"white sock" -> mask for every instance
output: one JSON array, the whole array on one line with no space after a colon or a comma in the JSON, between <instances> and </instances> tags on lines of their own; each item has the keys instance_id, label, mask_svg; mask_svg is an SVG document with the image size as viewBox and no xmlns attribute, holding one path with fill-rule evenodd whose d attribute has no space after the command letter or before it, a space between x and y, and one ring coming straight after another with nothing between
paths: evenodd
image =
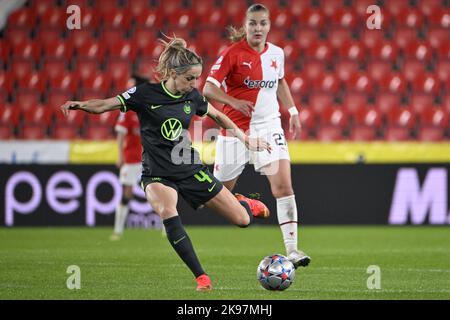
<instances>
[{"instance_id":1,"label":"white sock","mask_svg":"<svg viewBox=\"0 0 450 320\"><path fill-rule=\"evenodd\" d=\"M276 199L277 205L277 214L278 220L283 236L283 238L287 254L288 255L292 252L297 250L297 229L298 225L297 212L297 208L295 199L295 195L279 198Z\"/></svg>"},{"instance_id":2,"label":"white sock","mask_svg":"<svg viewBox=\"0 0 450 320\"><path fill-rule=\"evenodd\" d=\"M123 205L121 202L116 208L115 219L114 233L117 234L121 235L122 234L124 229L125 223L128 213L129 210L127 205Z\"/></svg>"}]
</instances>

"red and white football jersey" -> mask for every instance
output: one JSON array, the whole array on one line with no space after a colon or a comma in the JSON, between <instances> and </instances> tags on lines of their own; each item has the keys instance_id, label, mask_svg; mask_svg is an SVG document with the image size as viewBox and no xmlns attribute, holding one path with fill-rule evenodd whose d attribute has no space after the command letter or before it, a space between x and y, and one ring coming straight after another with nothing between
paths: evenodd
<instances>
[{"instance_id":1,"label":"red and white football jersey","mask_svg":"<svg viewBox=\"0 0 450 320\"><path fill-rule=\"evenodd\" d=\"M245 39L226 48L212 67L207 80L219 87L223 86L226 93L235 98L242 100L247 100L253 102L255 108L250 118L228 105L224 106L223 111L238 127L245 131L249 128L250 123L257 125L280 117L279 106L277 98L277 91L279 80L284 77L284 54L283 49L268 42L266 44L265 50L260 53L251 48Z\"/></svg>"},{"instance_id":2,"label":"red and white football jersey","mask_svg":"<svg viewBox=\"0 0 450 320\"><path fill-rule=\"evenodd\" d=\"M116 132L120 132L125 134L123 145L124 162L128 164L136 163L140 163L142 158L142 149L140 135L140 125L139 120L135 112L127 112L122 114L121 112L115 127Z\"/></svg>"}]
</instances>

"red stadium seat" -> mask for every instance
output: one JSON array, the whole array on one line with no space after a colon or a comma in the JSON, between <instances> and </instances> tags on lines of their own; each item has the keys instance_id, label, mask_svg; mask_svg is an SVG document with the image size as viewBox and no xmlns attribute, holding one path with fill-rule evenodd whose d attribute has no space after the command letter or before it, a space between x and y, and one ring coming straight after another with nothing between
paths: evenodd
<instances>
[{"instance_id":1,"label":"red stadium seat","mask_svg":"<svg viewBox=\"0 0 450 320\"><path fill-rule=\"evenodd\" d=\"M373 60L368 62L367 71L368 69L368 74L371 79L376 82L380 82L383 78L387 74L391 73L393 71L393 67L392 62L388 61L378 60Z\"/></svg>"},{"instance_id":2,"label":"red stadium seat","mask_svg":"<svg viewBox=\"0 0 450 320\"><path fill-rule=\"evenodd\" d=\"M349 122L349 116L348 111L344 108L335 106L325 108L323 112L319 114L320 122L322 126L335 126L343 128L347 127Z\"/></svg>"},{"instance_id":3,"label":"red stadium seat","mask_svg":"<svg viewBox=\"0 0 450 320\"><path fill-rule=\"evenodd\" d=\"M161 5L160 3L160 7L164 16L167 17L174 13L180 9L181 9L182 4L177 0L164 0L164 1Z\"/></svg>"},{"instance_id":4,"label":"red stadium seat","mask_svg":"<svg viewBox=\"0 0 450 320\"><path fill-rule=\"evenodd\" d=\"M334 95L333 95L329 93L312 93L314 94L310 94L309 100L309 104L313 111L318 114L322 112L326 108L330 106L334 105Z\"/></svg>"},{"instance_id":5,"label":"red stadium seat","mask_svg":"<svg viewBox=\"0 0 450 320\"><path fill-rule=\"evenodd\" d=\"M154 30L147 28L139 28L134 31L134 34L131 41L132 41L133 47L134 47L138 50L144 50L149 48L152 49L155 45L157 41L157 37Z\"/></svg>"},{"instance_id":6,"label":"red stadium seat","mask_svg":"<svg viewBox=\"0 0 450 320\"><path fill-rule=\"evenodd\" d=\"M283 48L285 55L285 69L287 68L287 64L291 63L289 62L294 62L298 60L300 53L300 49L294 41L285 41L285 46L284 44Z\"/></svg>"},{"instance_id":7,"label":"red stadium seat","mask_svg":"<svg viewBox=\"0 0 450 320\"><path fill-rule=\"evenodd\" d=\"M77 111L70 111L67 117L59 110L55 110L54 115L55 113L56 124L61 125L74 126L78 128L85 126L86 122L86 113Z\"/></svg>"},{"instance_id":8,"label":"red stadium seat","mask_svg":"<svg viewBox=\"0 0 450 320\"><path fill-rule=\"evenodd\" d=\"M382 112L382 113L386 113L390 111L391 109L400 107L400 106L402 102L402 98L401 94L396 93L384 92L386 93L382 93L378 94L375 102L376 108Z\"/></svg>"},{"instance_id":9,"label":"red stadium seat","mask_svg":"<svg viewBox=\"0 0 450 320\"><path fill-rule=\"evenodd\" d=\"M427 62L428 61L432 58L432 49L429 43L424 41L411 41L404 49L404 53L406 58L413 58L418 60Z\"/></svg>"},{"instance_id":10,"label":"red stadium seat","mask_svg":"<svg viewBox=\"0 0 450 320\"><path fill-rule=\"evenodd\" d=\"M99 73L100 72L98 63L96 60L92 59L78 59L74 73L76 73L80 79L85 79L89 77L93 74Z\"/></svg>"},{"instance_id":11,"label":"red stadium seat","mask_svg":"<svg viewBox=\"0 0 450 320\"><path fill-rule=\"evenodd\" d=\"M441 47L442 46L446 43L448 43L449 34L448 32L448 28L434 27L430 27L428 31L427 38L432 48L436 49Z\"/></svg>"},{"instance_id":12,"label":"red stadium seat","mask_svg":"<svg viewBox=\"0 0 450 320\"><path fill-rule=\"evenodd\" d=\"M306 8L300 12L298 20L300 28L313 28L317 30L321 29L325 26L326 18L322 10L318 8L314 8L308 7L310 8Z\"/></svg>"},{"instance_id":13,"label":"red stadium seat","mask_svg":"<svg viewBox=\"0 0 450 320\"><path fill-rule=\"evenodd\" d=\"M428 126L436 127L444 129L448 128L449 124L449 114L446 110L442 108L438 108L428 107L423 110L420 114L421 126L425 127Z\"/></svg>"},{"instance_id":14,"label":"red stadium seat","mask_svg":"<svg viewBox=\"0 0 450 320\"><path fill-rule=\"evenodd\" d=\"M341 60L335 63L335 71L338 77L341 81L346 82L350 79L353 74L359 72L359 63L355 61L343 60Z\"/></svg>"},{"instance_id":15,"label":"red stadium seat","mask_svg":"<svg viewBox=\"0 0 450 320\"><path fill-rule=\"evenodd\" d=\"M46 105L51 108L53 109L54 113L62 112L59 109L61 105L62 105L67 101L71 100L75 100L72 93L70 92L56 92L50 91L47 97L46 96L47 100Z\"/></svg>"},{"instance_id":16,"label":"red stadium seat","mask_svg":"<svg viewBox=\"0 0 450 320\"><path fill-rule=\"evenodd\" d=\"M163 20L163 16L161 12L157 9L153 8L148 8L144 10L143 10L136 16L136 20L135 21L138 29L139 28L148 28L153 30L154 32L154 28L161 28L162 26Z\"/></svg>"},{"instance_id":17,"label":"red stadium seat","mask_svg":"<svg viewBox=\"0 0 450 320\"><path fill-rule=\"evenodd\" d=\"M0 105L0 126L9 126L14 127L18 125L20 120L21 111L20 110L17 106L9 105Z\"/></svg>"},{"instance_id":18,"label":"red stadium seat","mask_svg":"<svg viewBox=\"0 0 450 320\"><path fill-rule=\"evenodd\" d=\"M422 76L426 71L426 64L422 61L414 59L408 59L404 61L402 71L403 71L403 75L407 81L411 81L409 82L415 81L416 78Z\"/></svg>"},{"instance_id":19,"label":"red stadium seat","mask_svg":"<svg viewBox=\"0 0 450 320\"><path fill-rule=\"evenodd\" d=\"M315 91L320 92L325 92L333 94L336 94L340 88L340 82L336 75L333 73L326 73L321 75L320 75L314 80L312 89Z\"/></svg>"},{"instance_id":20,"label":"red stadium seat","mask_svg":"<svg viewBox=\"0 0 450 320\"><path fill-rule=\"evenodd\" d=\"M346 28L353 29L360 23L359 18L356 12L356 11L351 8L340 8L332 13L331 17L332 25ZM325 7L324 10L325 12Z\"/></svg>"},{"instance_id":21,"label":"red stadium seat","mask_svg":"<svg viewBox=\"0 0 450 320\"><path fill-rule=\"evenodd\" d=\"M68 40L72 43L75 48L81 48L87 46L91 43L95 41L95 38L94 38L91 30L83 29L79 30L71 30L68 35Z\"/></svg>"},{"instance_id":22,"label":"red stadium seat","mask_svg":"<svg viewBox=\"0 0 450 320\"><path fill-rule=\"evenodd\" d=\"M320 41L320 40L316 42L311 44L308 48L305 48L305 54L307 58L312 59L318 60L325 63L330 62L333 57L333 50L329 44L325 41Z\"/></svg>"},{"instance_id":23,"label":"red stadium seat","mask_svg":"<svg viewBox=\"0 0 450 320\"><path fill-rule=\"evenodd\" d=\"M99 41L85 43L77 49L78 58L85 59L87 58L92 59L97 61L97 63L102 62L105 56L105 47L103 42ZM117 40L112 43L118 43L121 41ZM104 43L108 43L110 42L106 42Z\"/></svg>"},{"instance_id":24,"label":"red stadium seat","mask_svg":"<svg viewBox=\"0 0 450 320\"><path fill-rule=\"evenodd\" d=\"M69 93L73 95L76 94L77 90L79 90L80 80L77 73L70 73L65 73L61 74L50 80L50 86L52 91L64 91Z\"/></svg>"},{"instance_id":25,"label":"red stadium seat","mask_svg":"<svg viewBox=\"0 0 450 320\"><path fill-rule=\"evenodd\" d=\"M126 40L122 40L110 45L108 50L110 59L120 59L128 61L131 63L133 63L136 57L137 53L136 48L130 41Z\"/></svg>"},{"instance_id":26,"label":"red stadium seat","mask_svg":"<svg viewBox=\"0 0 450 320\"><path fill-rule=\"evenodd\" d=\"M376 129L372 127L360 126L355 126L351 128L350 135L350 140L353 141L372 141L377 139L377 133Z\"/></svg>"},{"instance_id":27,"label":"red stadium seat","mask_svg":"<svg viewBox=\"0 0 450 320\"><path fill-rule=\"evenodd\" d=\"M373 46L370 51L371 60L372 59L376 59L390 61L395 61L398 55L398 48L396 44L392 42L386 41L381 44Z\"/></svg>"},{"instance_id":28,"label":"red stadium seat","mask_svg":"<svg viewBox=\"0 0 450 320\"><path fill-rule=\"evenodd\" d=\"M222 9L229 22L233 25L239 26L243 23L245 16L245 12L247 8L247 6L245 2L240 0L227 0L226 6L225 4Z\"/></svg>"},{"instance_id":29,"label":"red stadium seat","mask_svg":"<svg viewBox=\"0 0 450 320\"><path fill-rule=\"evenodd\" d=\"M384 32L380 32L380 30L374 30L366 29L366 28L362 30L361 29L360 40L367 48L371 50L375 47L381 47L384 42L386 41L384 38Z\"/></svg>"},{"instance_id":30,"label":"red stadium seat","mask_svg":"<svg viewBox=\"0 0 450 320\"><path fill-rule=\"evenodd\" d=\"M194 25L195 16L192 12L191 10L186 9L182 9L178 10L169 16L167 20L168 20L169 24L169 28L192 28Z\"/></svg>"},{"instance_id":31,"label":"red stadium seat","mask_svg":"<svg viewBox=\"0 0 450 320\"><path fill-rule=\"evenodd\" d=\"M442 1L440 0L420 0L418 4L418 6L422 13L426 16L430 16L434 10L440 8L441 4L442 6Z\"/></svg>"},{"instance_id":32,"label":"red stadium seat","mask_svg":"<svg viewBox=\"0 0 450 320\"><path fill-rule=\"evenodd\" d=\"M360 109L365 108L368 104L368 98L367 94L363 93L358 93L346 92L345 96L344 97L343 105L347 111L348 110L351 113L357 112Z\"/></svg>"},{"instance_id":33,"label":"red stadium seat","mask_svg":"<svg viewBox=\"0 0 450 320\"><path fill-rule=\"evenodd\" d=\"M46 29L42 28L37 31L37 32L34 39L38 39L42 46L44 50L56 42L61 41L63 41L63 36L61 30L55 29Z\"/></svg>"},{"instance_id":34,"label":"red stadium seat","mask_svg":"<svg viewBox=\"0 0 450 320\"><path fill-rule=\"evenodd\" d=\"M422 127L420 128L419 129L418 136L418 140L424 142L437 142L445 140L444 136L445 132L442 128L434 127Z\"/></svg>"},{"instance_id":35,"label":"red stadium seat","mask_svg":"<svg viewBox=\"0 0 450 320\"><path fill-rule=\"evenodd\" d=\"M372 81L368 75L367 73L363 72L359 73L356 73L351 76L347 83L347 90L350 92L357 92L370 94L371 93L373 89L373 85Z\"/></svg>"},{"instance_id":36,"label":"red stadium seat","mask_svg":"<svg viewBox=\"0 0 450 320\"><path fill-rule=\"evenodd\" d=\"M28 90L23 92L19 91L16 95L15 102L16 107L18 107L22 112L26 112L40 104L40 97L39 92L31 90Z\"/></svg>"},{"instance_id":37,"label":"red stadium seat","mask_svg":"<svg viewBox=\"0 0 450 320\"><path fill-rule=\"evenodd\" d=\"M42 28L50 28L59 29L66 28L66 21L68 16L66 12L66 9L61 7L52 7L54 8L50 8L44 12L42 14L40 18L40 23Z\"/></svg>"},{"instance_id":38,"label":"red stadium seat","mask_svg":"<svg viewBox=\"0 0 450 320\"><path fill-rule=\"evenodd\" d=\"M73 55L74 49L72 44L61 39L57 39L59 40L51 41L43 48L44 50L44 54L46 59L64 59L69 62Z\"/></svg>"},{"instance_id":39,"label":"red stadium seat","mask_svg":"<svg viewBox=\"0 0 450 320\"><path fill-rule=\"evenodd\" d=\"M36 41L29 41L31 42L21 44L13 47L12 53L15 60L30 60L34 62L37 62L41 57L41 51L42 49L40 44Z\"/></svg>"},{"instance_id":40,"label":"red stadium seat","mask_svg":"<svg viewBox=\"0 0 450 320\"><path fill-rule=\"evenodd\" d=\"M154 9L155 8L151 8L151 1L147 0L135 0L131 1L127 1L125 5L125 9L127 12L131 12L131 16L135 19L137 17L143 12L150 9Z\"/></svg>"},{"instance_id":41,"label":"red stadium seat","mask_svg":"<svg viewBox=\"0 0 450 320\"><path fill-rule=\"evenodd\" d=\"M417 9L413 8L409 8L409 9L402 11L397 15L396 22L398 26L405 27L420 29L423 26L424 22L424 17L422 13Z\"/></svg>"},{"instance_id":42,"label":"red stadium seat","mask_svg":"<svg viewBox=\"0 0 450 320\"><path fill-rule=\"evenodd\" d=\"M28 28L36 25L36 15L34 11L29 8L21 8L17 10L11 13L11 14L8 18L7 23L8 27L15 29L20 28Z\"/></svg>"},{"instance_id":43,"label":"red stadium seat","mask_svg":"<svg viewBox=\"0 0 450 320\"><path fill-rule=\"evenodd\" d=\"M0 70L0 92L3 95L11 94L13 89L13 86L15 81L11 74L11 73Z\"/></svg>"},{"instance_id":44,"label":"red stadium seat","mask_svg":"<svg viewBox=\"0 0 450 320\"><path fill-rule=\"evenodd\" d=\"M440 8L442 7L434 9L429 17L429 23L431 26L438 27L438 26L444 28L450 28L450 10L447 9L449 8Z\"/></svg>"},{"instance_id":45,"label":"red stadium seat","mask_svg":"<svg viewBox=\"0 0 450 320\"><path fill-rule=\"evenodd\" d=\"M411 109L415 112L421 113L424 110L433 107L435 98L434 96L430 94L418 93L412 93L410 96L410 103Z\"/></svg>"},{"instance_id":46,"label":"red stadium seat","mask_svg":"<svg viewBox=\"0 0 450 320\"><path fill-rule=\"evenodd\" d=\"M379 88L381 92L402 93L404 93L407 85L406 80L401 74L397 73L389 73L391 74L386 74L379 83Z\"/></svg>"},{"instance_id":47,"label":"red stadium seat","mask_svg":"<svg viewBox=\"0 0 450 320\"><path fill-rule=\"evenodd\" d=\"M52 138L60 140L70 140L81 139L81 136L78 128L74 126L60 125L58 124L53 128L52 133Z\"/></svg>"},{"instance_id":48,"label":"red stadium seat","mask_svg":"<svg viewBox=\"0 0 450 320\"><path fill-rule=\"evenodd\" d=\"M48 61L44 61L43 67L41 73L45 73L46 77L50 80L68 72L68 67L66 61L62 60L52 60Z\"/></svg>"},{"instance_id":49,"label":"red stadium seat","mask_svg":"<svg viewBox=\"0 0 450 320\"><path fill-rule=\"evenodd\" d=\"M50 126L52 119L52 109L49 107L41 105L38 105L33 108L32 108L25 113L24 114L24 118L25 124L32 124Z\"/></svg>"},{"instance_id":50,"label":"red stadium seat","mask_svg":"<svg viewBox=\"0 0 450 320\"><path fill-rule=\"evenodd\" d=\"M198 53L201 55L208 56L216 58L222 43L222 39L219 38L217 30L213 29L208 30L207 28L203 30L199 30L196 37L198 41L194 42L198 45Z\"/></svg>"},{"instance_id":51,"label":"red stadium seat","mask_svg":"<svg viewBox=\"0 0 450 320\"><path fill-rule=\"evenodd\" d=\"M47 138L47 132L48 128L44 126L40 125L24 125L21 130L19 134L20 139L35 140L39 140Z\"/></svg>"},{"instance_id":52,"label":"red stadium seat","mask_svg":"<svg viewBox=\"0 0 450 320\"><path fill-rule=\"evenodd\" d=\"M13 139L17 138L15 136L14 128L10 126L6 125L1 125L0 123L0 140L6 140Z\"/></svg>"},{"instance_id":53,"label":"red stadium seat","mask_svg":"<svg viewBox=\"0 0 450 320\"><path fill-rule=\"evenodd\" d=\"M117 0L96 0L94 3L94 7L96 11L103 15L105 14L112 13L115 11L118 6Z\"/></svg>"},{"instance_id":54,"label":"red stadium seat","mask_svg":"<svg viewBox=\"0 0 450 320\"><path fill-rule=\"evenodd\" d=\"M441 61L437 61L436 67L436 71L439 79L441 80L439 81L445 82L449 80L450 78L450 60L443 60Z\"/></svg>"},{"instance_id":55,"label":"red stadium seat","mask_svg":"<svg viewBox=\"0 0 450 320\"><path fill-rule=\"evenodd\" d=\"M104 95L107 95L111 86L111 80L110 76L106 73L102 73L100 74L93 74L89 77L85 79L82 79L81 86L84 90L87 90L98 91Z\"/></svg>"},{"instance_id":56,"label":"red stadium seat","mask_svg":"<svg viewBox=\"0 0 450 320\"><path fill-rule=\"evenodd\" d=\"M317 123L317 116L311 108L301 108L299 112L299 118L302 126L302 130L304 128L309 130L315 127Z\"/></svg>"},{"instance_id":57,"label":"red stadium seat","mask_svg":"<svg viewBox=\"0 0 450 320\"><path fill-rule=\"evenodd\" d=\"M11 69L10 73L15 80L19 80L25 76L26 75L31 73L34 69L34 67L32 61L28 60L21 60L17 61L12 61L10 71Z\"/></svg>"},{"instance_id":58,"label":"red stadium seat","mask_svg":"<svg viewBox=\"0 0 450 320\"><path fill-rule=\"evenodd\" d=\"M385 2L385 8L389 13L395 17L396 17L401 13L405 11L409 8L409 1L407 0L390 0Z\"/></svg>"},{"instance_id":59,"label":"red stadium seat","mask_svg":"<svg viewBox=\"0 0 450 320\"><path fill-rule=\"evenodd\" d=\"M367 18L368 17L367 8L372 5L375 4L373 0L355 0L352 5L355 9L357 14L361 17Z\"/></svg>"},{"instance_id":60,"label":"red stadium seat","mask_svg":"<svg viewBox=\"0 0 450 320\"><path fill-rule=\"evenodd\" d=\"M113 131L113 127L107 126L89 126L86 131L85 136L86 139L93 140L103 140L114 139L115 135Z\"/></svg>"},{"instance_id":61,"label":"red stadium seat","mask_svg":"<svg viewBox=\"0 0 450 320\"><path fill-rule=\"evenodd\" d=\"M96 9L92 8L84 8L82 9L81 20L81 29L87 29L91 31L95 31L99 29L101 24L101 17Z\"/></svg>"},{"instance_id":62,"label":"red stadium seat","mask_svg":"<svg viewBox=\"0 0 450 320\"><path fill-rule=\"evenodd\" d=\"M393 37L394 41L394 42L399 48L403 49L407 47L410 43L415 41L419 38L417 29L405 27L400 27L395 30L394 35Z\"/></svg>"},{"instance_id":63,"label":"red stadium seat","mask_svg":"<svg viewBox=\"0 0 450 320\"><path fill-rule=\"evenodd\" d=\"M130 77L131 73L131 69L130 64L127 60L116 59L118 60L113 60L108 62L106 70L107 70L110 75L112 80L116 81L120 79L126 79L126 80Z\"/></svg>"},{"instance_id":64,"label":"red stadium seat","mask_svg":"<svg viewBox=\"0 0 450 320\"><path fill-rule=\"evenodd\" d=\"M42 95L47 88L47 78L45 77L45 73L41 73L34 71L34 72L27 74L22 78L18 81L18 90L22 91L33 90L37 90Z\"/></svg>"},{"instance_id":65,"label":"red stadium seat","mask_svg":"<svg viewBox=\"0 0 450 320\"><path fill-rule=\"evenodd\" d=\"M268 41L274 44L282 47L286 44L288 40L287 38L288 34L286 30L287 29L279 28L275 28L273 27L268 35Z\"/></svg>"},{"instance_id":66,"label":"red stadium seat","mask_svg":"<svg viewBox=\"0 0 450 320\"><path fill-rule=\"evenodd\" d=\"M387 121L389 126L394 127L398 127L413 128L416 124L416 119L415 112L414 114L411 110L404 108L392 108L387 114Z\"/></svg>"},{"instance_id":67,"label":"red stadium seat","mask_svg":"<svg viewBox=\"0 0 450 320\"><path fill-rule=\"evenodd\" d=\"M356 41L351 41L346 43L345 43L341 46L339 51L339 55L341 59L345 59L357 61L362 61L366 59L367 55L366 51L364 47L360 42Z\"/></svg>"},{"instance_id":68,"label":"red stadium seat","mask_svg":"<svg viewBox=\"0 0 450 320\"><path fill-rule=\"evenodd\" d=\"M357 126L361 126L379 128L381 127L383 118L382 113L377 108L373 107L369 107L367 108L362 108L356 111L353 115L354 122Z\"/></svg>"},{"instance_id":69,"label":"red stadium seat","mask_svg":"<svg viewBox=\"0 0 450 320\"><path fill-rule=\"evenodd\" d=\"M3 41L1 42L0 43L0 65L9 59L9 58L11 54L11 48L8 42Z\"/></svg>"},{"instance_id":70,"label":"red stadium seat","mask_svg":"<svg viewBox=\"0 0 450 320\"><path fill-rule=\"evenodd\" d=\"M412 88L416 93L420 92L437 95L439 93L440 89L440 82L438 78L435 74L431 73L424 75L416 78L414 82L412 82Z\"/></svg>"},{"instance_id":71,"label":"red stadium seat","mask_svg":"<svg viewBox=\"0 0 450 320\"><path fill-rule=\"evenodd\" d=\"M10 44L13 47L25 44L31 41L30 30L28 29L17 29L7 28L5 32L5 36L6 42Z\"/></svg>"},{"instance_id":72,"label":"red stadium seat","mask_svg":"<svg viewBox=\"0 0 450 320\"><path fill-rule=\"evenodd\" d=\"M309 47L314 43L315 43L320 40L318 39L320 38L319 31L313 28L302 28L300 29L295 31L296 33L295 40L294 40L298 45L300 48L305 49Z\"/></svg>"},{"instance_id":73,"label":"red stadium seat","mask_svg":"<svg viewBox=\"0 0 450 320\"><path fill-rule=\"evenodd\" d=\"M324 13L327 17L331 17L337 12L344 7L344 1L342 0L322 0L321 2L321 6L323 9Z\"/></svg>"},{"instance_id":74,"label":"red stadium seat","mask_svg":"<svg viewBox=\"0 0 450 320\"><path fill-rule=\"evenodd\" d=\"M445 59L450 60L450 42L447 41L447 42L441 45L436 51L438 58L441 60Z\"/></svg>"},{"instance_id":75,"label":"red stadium seat","mask_svg":"<svg viewBox=\"0 0 450 320\"><path fill-rule=\"evenodd\" d=\"M329 126L325 127L320 127L318 131L317 136L318 140L324 142L329 142L341 140L343 139L343 132L342 128L334 126Z\"/></svg>"},{"instance_id":76,"label":"red stadium seat","mask_svg":"<svg viewBox=\"0 0 450 320\"><path fill-rule=\"evenodd\" d=\"M131 22L129 12L125 10L117 8L114 8L114 9L108 12L103 12L101 16L102 21L104 29L116 28L121 29L127 31L129 30L131 26Z\"/></svg>"},{"instance_id":77,"label":"red stadium seat","mask_svg":"<svg viewBox=\"0 0 450 320\"><path fill-rule=\"evenodd\" d=\"M310 7L310 5L309 1L301 0L287 0L287 2L286 7L290 9L290 11L293 15L293 16L297 18L304 10Z\"/></svg>"},{"instance_id":78,"label":"red stadium seat","mask_svg":"<svg viewBox=\"0 0 450 320\"><path fill-rule=\"evenodd\" d=\"M293 95L306 94L310 93L309 92L309 87L308 82L302 74L297 74L289 76L288 84L290 89L290 90Z\"/></svg>"},{"instance_id":79,"label":"red stadium seat","mask_svg":"<svg viewBox=\"0 0 450 320\"><path fill-rule=\"evenodd\" d=\"M31 6L31 10L35 13L40 16L47 11L52 8L56 6L56 1L54 0L41 0L39 1L35 1L31 2L32 8Z\"/></svg>"},{"instance_id":80,"label":"red stadium seat","mask_svg":"<svg viewBox=\"0 0 450 320\"><path fill-rule=\"evenodd\" d=\"M409 129L404 127L389 127L385 129L384 139L387 141L393 142L400 141L405 141L412 140Z\"/></svg>"},{"instance_id":81,"label":"red stadium seat","mask_svg":"<svg viewBox=\"0 0 450 320\"><path fill-rule=\"evenodd\" d=\"M123 30L115 28L116 29L104 29L99 37L101 39L100 42L101 45L108 43L116 43L126 38Z\"/></svg>"},{"instance_id":82,"label":"red stadium seat","mask_svg":"<svg viewBox=\"0 0 450 320\"><path fill-rule=\"evenodd\" d=\"M88 119L89 119L89 122L90 126L94 126L95 127L100 125L101 126L105 126L114 127L117 121L120 111L116 110L112 112L107 112L97 115L90 115Z\"/></svg>"},{"instance_id":83,"label":"red stadium seat","mask_svg":"<svg viewBox=\"0 0 450 320\"><path fill-rule=\"evenodd\" d=\"M334 27L328 31L327 34L327 38L331 45L334 49L340 49L344 44L349 43L351 42L353 37L352 34L352 30L345 28Z\"/></svg>"},{"instance_id":84,"label":"red stadium seat","mask_svg":"<svg viewBox=\"0 0 450 320\"><path fill-rule=\"evenodd\" d=\"M291 28L292 24L292 15L290 11L290 9L283 8L283 9L278 8L278 9L271 11L271 24L273 27L282 29L287 30Z\"/></svg>"},{"instance_id":85,"label":"red stadium seat","mask_svg":"<svg viewBox=\"0 0 450 320\"><path fill-rule=\"evenodd\" d=\"M203 14L197 11L195 13L197 16L196 21L200 21L199 22L202 27L209 28L221 28L221 29L225 27L227 23L227 17L226 15L221 8L212 8L211 10Z\"/></svg>"}]
</instances>

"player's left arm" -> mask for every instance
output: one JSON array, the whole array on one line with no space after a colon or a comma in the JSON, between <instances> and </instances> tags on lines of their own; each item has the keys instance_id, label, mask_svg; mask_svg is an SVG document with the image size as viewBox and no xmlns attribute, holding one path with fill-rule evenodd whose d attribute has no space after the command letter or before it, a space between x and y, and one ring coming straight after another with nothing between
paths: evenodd
<instances>
[{"instance_id":1,"label":"player's left arm","mask_svg":"<svg viewBox=\"0 0 450 320\"><path fill-rule=\"evenodd\" d=\"M288 85L286 80L283 78L279 80L277 92L277 96L280 101L284 107L288 107L288 110L290 114L289 128L289 132L293 134L292 138L295 138L296 134L300 132L301 127L298 110L295 104Z\"/></svg>"},{"instance_id":2,"label":"player's left arm","mask_svg":"<svg viewBox=\"0 0 450 320\"><path fill-rule=\"evenodd\" d=\"M219 125L223 128L228 130L242 142L243 142L248 149L252 151L261 151L266 150L270 153L272 149L268 142L261 138L251 138L240 129L238 127L230 118L215 108L210 104L208 104L208 111L207 115Z\"/></svg>"}]
</instances>

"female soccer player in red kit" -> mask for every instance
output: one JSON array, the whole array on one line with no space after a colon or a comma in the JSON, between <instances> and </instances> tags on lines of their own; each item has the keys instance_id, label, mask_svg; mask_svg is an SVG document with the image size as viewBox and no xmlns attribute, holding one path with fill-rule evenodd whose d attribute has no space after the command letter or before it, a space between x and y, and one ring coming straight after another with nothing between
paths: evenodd
<instances>
[{"instance_id":1,"label":"female soccer player in red kit","mask_svg":"<svg viewBox=\"0 0 450 320\"><path fill-rule=\"evenodd\" d=\"M214 174L229 190L233 189L247 162L253 163L256 170L266 175L277 203L277 215L288 257L295 267L308 265L311 258L297 248L297 208L291 178L290 158L284 133L281 125L278 98L284 106L289 107L291 132L300 130L300 123L297 109L284 76L284 53L282 49L266 41L270 28L270 19L269 10L261 4L254 4L247 9L244 27L239 30L230 27L233 44L224 51L212 67L203 91L204 97L224 104L223 112L245 132L249 130L251 136L263 137L272 145L273 151L265 154L249 152L239 140L227 134L223 128L216 142L216 153Z\"/></svg>"}]
</instances>

